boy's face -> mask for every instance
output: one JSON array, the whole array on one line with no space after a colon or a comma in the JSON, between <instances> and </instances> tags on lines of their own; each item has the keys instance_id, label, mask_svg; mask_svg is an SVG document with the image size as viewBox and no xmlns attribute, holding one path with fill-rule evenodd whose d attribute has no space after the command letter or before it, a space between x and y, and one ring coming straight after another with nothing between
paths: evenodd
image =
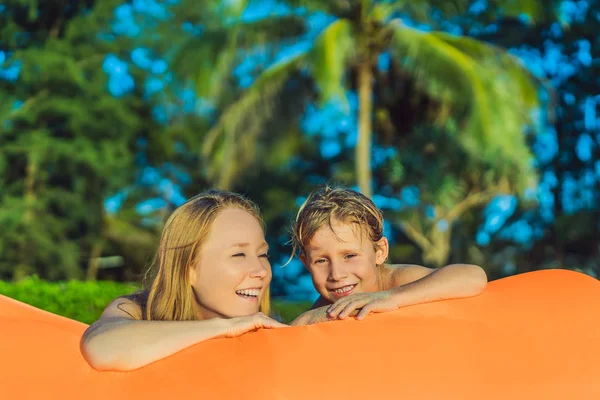
<instances>
[{"instance_id":1,"label":"boy's face","mask_svg":"<svg viewBox=\"0 0 600 400\"><path fill-rule=\"evenodd\" d=\"M357 224L347 223L333 219L332 224L333 230L327 225L320 228L306 247L305 252L301 257L302 261L311 274L315 288L322 297L333 303L341 298L355 293L366 292L374 292L379 290L377 278L377 265L382 263L386 260L388 253L388 243L385 237L375 244L369 239L367 235Z\"/></svg>"}]
</instances>

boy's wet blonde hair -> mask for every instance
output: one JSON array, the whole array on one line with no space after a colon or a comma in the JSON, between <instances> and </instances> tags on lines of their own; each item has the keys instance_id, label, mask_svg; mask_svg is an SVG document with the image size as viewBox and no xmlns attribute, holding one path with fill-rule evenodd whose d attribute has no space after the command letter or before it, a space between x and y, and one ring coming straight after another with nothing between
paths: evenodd
<instances>
[{"instance_id":1,"label":"boy's wet blonde hair","mask_svg":"<svg viewBox=\"0 0 600 400\"><path fill-rule=\"evenodd\" d=\"M383 215L371 199L361 193L351 189L335 187L324 185L313 190L299 210L292 228L292 237L293 251L292 256L298 252L301 255L306 253L306 247L319 229L326 225L334 232L332 226L333 219L350 224L356 224L360 231L365 233L376 249L376 244L383 236Z\"/></svg>"}]
</instances>

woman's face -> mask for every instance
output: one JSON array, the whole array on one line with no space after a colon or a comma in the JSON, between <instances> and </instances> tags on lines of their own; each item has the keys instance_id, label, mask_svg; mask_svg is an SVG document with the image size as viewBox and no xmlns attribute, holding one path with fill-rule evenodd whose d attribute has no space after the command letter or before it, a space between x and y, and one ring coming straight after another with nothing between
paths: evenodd
<instances>
[{"instance_id":1,"label":"woman's face","mask_svg":"<svg viewBox=\"0 0 600 400\"><path fill-rule=\"evenodd\" d=\"M271 266L267 257L268 249L263 230L258 220L248 212L238 208L228 208L221 211L213 222L206 240L202 243L198 258L190 271L190 279L198 301L200 317L204 319L219 317L227 318L250 315L259 312L259 307L272 278Z\"/></svg>"}]
</instances>

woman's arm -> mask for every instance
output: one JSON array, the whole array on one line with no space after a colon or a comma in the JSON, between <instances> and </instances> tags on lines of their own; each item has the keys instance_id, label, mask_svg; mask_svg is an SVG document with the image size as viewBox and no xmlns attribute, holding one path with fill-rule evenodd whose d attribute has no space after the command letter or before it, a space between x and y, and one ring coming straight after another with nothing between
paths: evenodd
<instances>
[{"instance_id":1,"label":"woman's arm","mask_svg":"<svg viewBox=\"0 0 600 400\"><path fill-rule=\"evenodd\" d=\"M217 337L232 337L261 328L276 328L286 326L260 313L249 316L226 319L217 318L198 321L152 321L138 320L134 318L140 307L130 300L117 299L108 306L98 321L91 325L84 333L80 345L83 356L94 369L126 371L136 369L169 356L197 343Z\"/></svg>"}]
</instances>

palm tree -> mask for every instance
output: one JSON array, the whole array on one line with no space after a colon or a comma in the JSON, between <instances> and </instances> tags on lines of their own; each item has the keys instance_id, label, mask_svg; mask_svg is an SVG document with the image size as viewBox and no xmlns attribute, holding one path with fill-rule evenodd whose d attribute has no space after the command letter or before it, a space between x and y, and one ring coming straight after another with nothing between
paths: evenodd
<instances>
[{"instance_id":1,"label":"palm tree","mask_svg":"<svg viewBox=\"0 0 600 400\"><path fill-rule=\"evenodd\" d=\"M290 92L289 83L309 73L318 88L321 101L344 100L348 88L356 88L358 95L358 139L355 151L355 172L359 187L369 197L372 193L371 148L373 140L372 122L374 109L373 88L378 57L385 53L391 54L391 62L410 76L419 90L441 103L438 123L445 124L451 117L459 122L460 129L453 130L470 156L495 160L497 167L521 171L520 182L530 181L534 173L529 161L531 157L523 135L524 126L531 122L531 110L537 106L537 85L518 60L502 49L467 37L456 36L438 31L420 31L406 24L400 16L404 12L417 12L434 5L463 7L468 1L424 1L330 0L289 0L284 2L296 10L300 6L306 13L323 12L333 17L331 22L316 38L310 47L269 67L236 99L227 106L207 135L202 150L211 163L210 173L221 187L229 186L238 174L251 164L255 155L250 150L259 140L266 122L272 121L278 110L308 93L310 88L300 85ZM260 44L280 45L288 43L297 36L298 13L290 13L249 22L229 17L227 25L213 23L205 26L205 33L192 39L179 49L175 65L183 74L195 78L200 94L222 94L224 78L244 50ZM246 2L237 0L238 12ZM355 82L349 82L350 76L355 76ZM192 61L190 54L196 55Z\"/></svg>"}]
</instances>

